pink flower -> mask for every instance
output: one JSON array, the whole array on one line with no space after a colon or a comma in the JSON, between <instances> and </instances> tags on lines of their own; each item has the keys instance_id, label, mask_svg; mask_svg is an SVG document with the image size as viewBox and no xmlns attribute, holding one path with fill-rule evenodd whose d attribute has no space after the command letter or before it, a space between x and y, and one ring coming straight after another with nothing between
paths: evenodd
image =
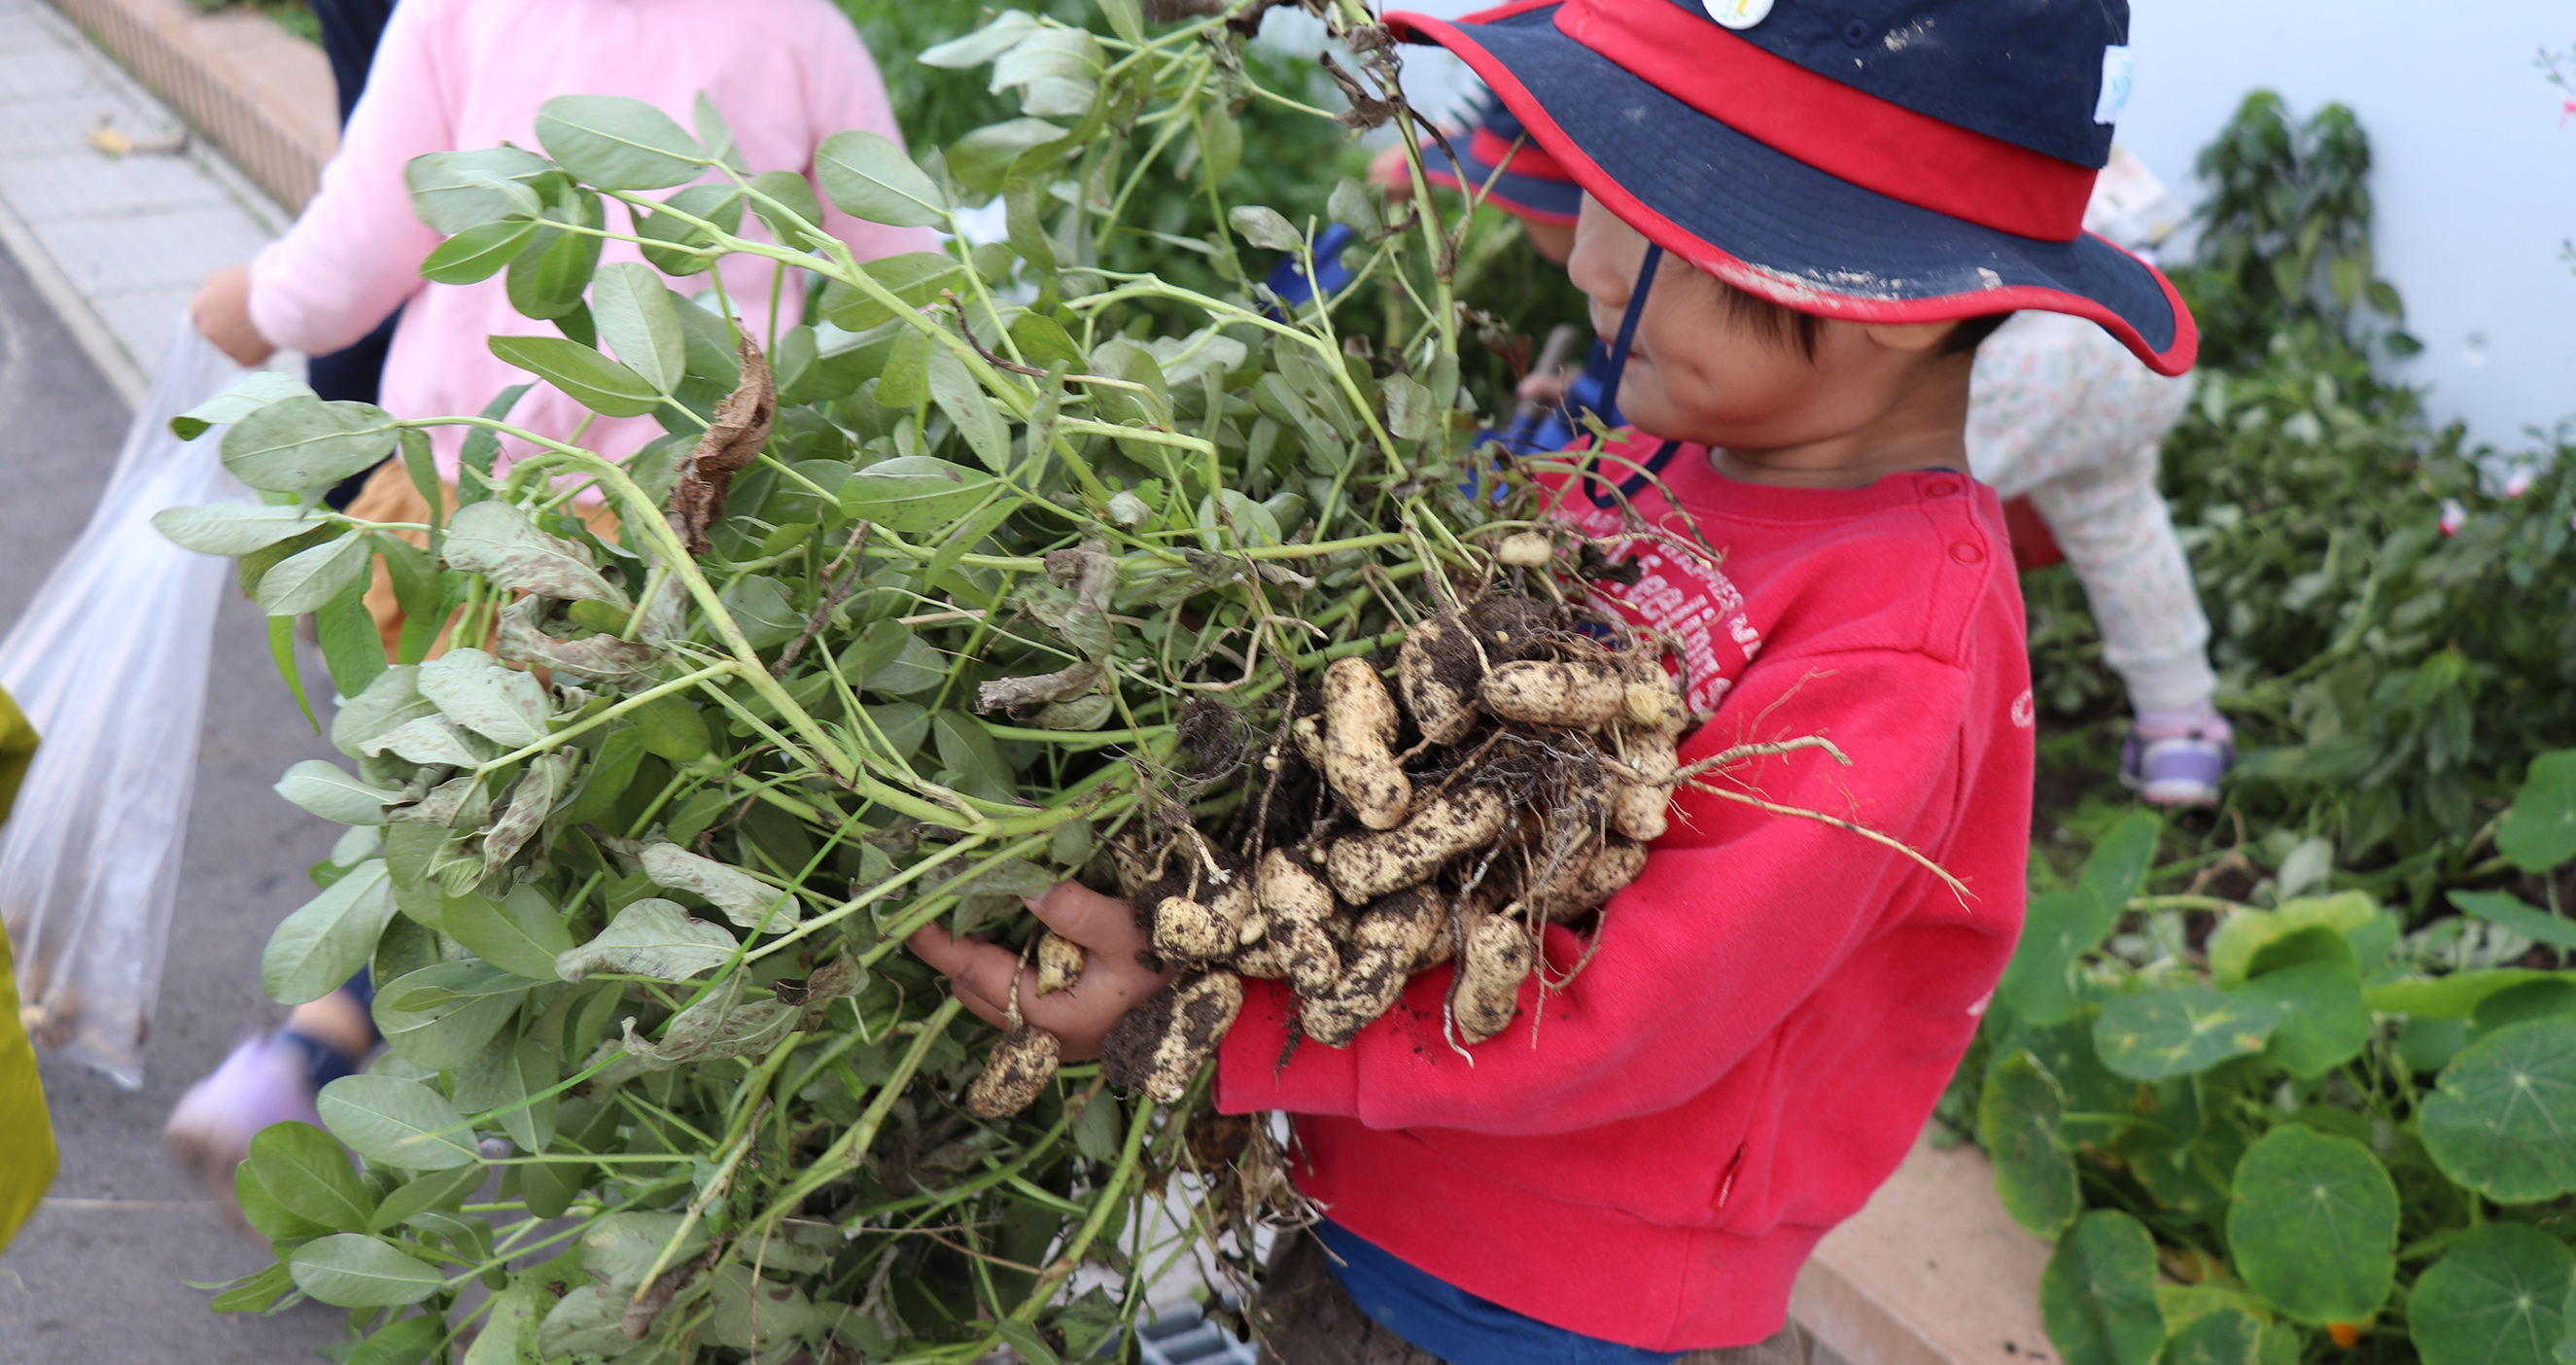
<instances>
[{"instance_id":1,"label":"pink flower","mask_svg":"<svg viewBox=\"0 0 2576 1365\"><path fill-rule=\"evenodd\" d=\"M2528 491L2532 483L2532 477L2530 471L2523 469L2516 469L2508 475L2504 481L2502 491L2508 499L2518 499Z\"/></svg>"},{"instance_id":2,"label":"pink flower","mask_svg":"<svg viewBox=\"0 0 2576 1365\"><path fill-rule=\"evenodd\" d=\"M2465 524L2467 515L2465 509L2458 500L2445 498L2441 504L2440 525L2441 533L2447 537L2455 537Z\"/></svg>"}]
</instances>

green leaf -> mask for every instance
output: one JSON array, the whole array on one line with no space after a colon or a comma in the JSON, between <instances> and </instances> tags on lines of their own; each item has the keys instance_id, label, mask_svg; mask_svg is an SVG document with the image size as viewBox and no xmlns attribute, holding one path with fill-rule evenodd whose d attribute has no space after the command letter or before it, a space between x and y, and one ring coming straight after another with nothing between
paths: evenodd
<instances>
[{"instance_id":1,"label":"green leaf","mask_svg":"<svg viewBox=\"0 0 2576 1365\"><path fill-rule=\"evenodd\" d=\"M278 1122L260 1131L250 1141L247 1159L268 1194L291 1213L335 1231L362 1231L369 1227L376 1208L376 1200L351 1165L340 1144L319 1129L302 1122Z\"/></svg>"},{"instance_id":2,"label":"green leaf","mask_svg":"<svg viewBox=\"0 0 2576 1365\"><path fill-rule=\"evenodd\" d=\"M421 1365L447 1337L447 1325L442 1315L432 1314L401 1318L383 1327L356 1345L346 1358L345 1365Z\"/></svg>"},{"instance_id":3,"label":"green leaf","mask_svg":"<svg viewBox=\"0 0 2576 1365\"><path fill-rule=\"evenodd\" d=\"M370 785L327 760L309 759L293 764L273 787L282 796L302 809L328 820L347 825L373 825L383 823L385 804L399 796L399 792Z\"/></svg>"},{"instance_id":4,"label":"green leaf","mask_svg":"<svg viewBox=\"0 0 2576 1365\"><path fill-rule=\"evenodd\" d=\"M583 191L548 209L532 243L511 261L505 276L505 291L513 307L527 317L558 320L559 329L587 346L596 340L584 334L588 327L583 299L602 249L602 237L567 229L574 224L594 229L605 227L604 207L596 195Z\"/></svg>"},{"instance_id":5,"label":"green leaf","mask_svg":"<svg viewBox=\"0 0 2576 1365\"><path fill-rule=\"evenodd\" d=\"M2298 1365L2299 1355L2295 1333L2285 1325L2270 1324L2233 1305L2223 1305L2175 1324L2175 1310L2168 1305L2164 1313L2174 1332L2161 1355L2161 1365Z\"/></svg>"},{"instance_id":6,"label":"green leaf","mask_svg":"<svg viewBox=\"0 0 2576 1365\"><path fill-rule=\"evenodd\" d=\"M2526 1021L2567 1014L2576 1014L2576 975L2562 974L2550 978L2526 983L2496 993L2482 1000L2461 1037L2462 1044L2478 1041L2495 1032Z\"/></svg>"},{"instance_id":7,"label":"green leaf","mask_svg":"<svg viewBox=\"0 0 2576 1365\"><path fill-rule=\"evenodd\" d=\"M517 976L540 981L556 980L555 960L574 946L560 912L535 885L523 883L513 886L499 902L474 893L444 899L441 916L446 934L482 959Z\"/></svg>"},{"instance_id":8,"label":"green leaf","mask_svg":"<svg viewBox=\"0 0 2576 1365\"><path fill-rule=\"evenodd\" d=\"M289 690L316 734L321 733L321 726L313 711L302 682L295 635L296 619L291 617L271 617L267 626L272 658Z\"/></svg>"},{"instance_id":9,"label":"green leaf","mask_svg":"<svg viewBox=\"0 0 2576 1365\"><path fill-rule=\"evenodd\" d=\"M742 192L729 185L702 184L685 187L663 201L668 211L635 210L637 235L644 240L640 250L651 267L675 278L707 271L719 254L708 231L682 218L682 214L709 221L729 234L738 230L742 214Z\"/></svg>"},{"instance_id":10,"label":"green leaf","mask_svg":"<svg viewBox=\"0 0 2576 1365\"><path fill-rule=\"evenodd\" d=\"M538 210L535 194L523 181L550 169L543 158L516 148L498 147L485 150L438 152L413 158L405 167L405 179L419 220L446 236L455 236L478 226L516 214L534 215Z\"/></svg>"},{"instance_id":11,"label":"green leaf","mask_svg":"<svg viewBox=\"0 0 2576 1365\"><path fill-rule=\"evenodd\" d=\"M199 506L167 508L153 515L152 524L163 536L186 549L205 554L235 556L278 543L329 524L305 506L227 503Z\"/></svg>"},{"instance_id":12,"label":"green leaf","mask_svg":"<svg viewBox=\"0 0 2576 1365\"><path fill-rule=\"evenodd\" d=\"M487 963L472 960L440 962L381 984L372 1013L379 1031L395 1055L429 1070L448 1070L463 1067L476 1059L519 1009L532 985L528 979Z\"/></svg>"},{"instance_id":13,"label":"green leaf","mask_svg":"<svg viewBox=\"0 0 2576 1365\"><path fill-rule=\"evenodd\" d=\"M457 649L423 665L416 676L418 689L452 722L502 745L517 748L541 741L549 734L550 710L542 684L525 672L504 668L489 655L475 649Z\"/></svg>"},{"instance_id":14,"label":"green leaf","mask_svg":"<svg viewBox=\"0 0 2576 1365\"><path fill-rule=\"evenodd\" d=\"M996 1326L1001 1338L1027 1365L1061 1365L1060 1357L1038 1334L1035 1328L1017 1319L1004 1319Z\"/></svg>"},{"instance_id":15,"label":"green leaf","mask_svg":"<svg viewBox=\"0 0 2576 1365\"><path fill-rule=\"evenodd\" d=\"M316 636L335 687L343 695L359 694L389 667L384 639L365 597L373 580L371 575L354 583L315 611ZM413 549L406 542L369 533L362 537L375 547L397 546L389 560Z\"/></svg>"},{"instance_id":16,"label":"green leaf","mask_svg":"<svg viewBox=\"0 0 2576 1365\"><path fill-rule=\"evenodd\" d=\"M2461 1051L2440 1073L2436 1091L2420 1109L2422 1139L2436 1166L2456 1182L2502 1203L2525 1203L2554 1198L2576 1188L2576 1146L2567 1136L2576 1130L2576 1017L2553 1016L2513 1025L2486 1036Z\"/></svg>"},{"instance_id":17,"label":"green leaf","mask_svg":"<svg viewBox=\"0 0 2576 1365\"><path fill-rule=\"evenodd\" d=\"M395 910L384 862L379 857L359 864L286 918L272 934L262 956L262 985L271 999L286 1005L302 1004L328 995L368 962L378 936Z\"/></svg>"},{"instance_id":18,"label":"green leaf","mask_svg":"<svg viewBox=\"0 0 2576 1365\"><path fill-rule=\"evenodd\" d=\"M2081 886L2036 893L2028 899L2022 935L1997 989L2016 1014L2043 1025L2073 1018L2081 1003L2073 985L2073 968L2083 955L2097 949L2118 917L2091 889Z\"/></svg>"},{"instance_id":19,"label":"green leaf","mask_svg":"<svg viewBox=\"0 0 2576 1365\"><path fill-rule=\"evenodd\" d=\"M553 1299L532 1279L514 1279L508 1288L493 1297L491 1307L471 1347L464 1354L462 1365L518 1365L536 1358L536 1329L545 1309L552 1307Z\"/></svg>"},{"instance_id":20,"label":"green leaf","mask_svg":"<svg viewBox=\"0 0 2576 1365\"><path fill-rule=\"evenodd\" d=\"M1089 1097L1071 1124L1072 1134L1078 1150L1087 1158L1099 1162L1116 1162L1122 1149L1123 1121L1115 1096L1100 1092Z\"/></svg>"},{"instance_id":21,"label":"green leaf","mask_svg":"<svg viewBox=\"0 0 2576 1365\"><path fill-rule=\"evenodd\" d=\"M2236 1167L2226 1228L2237 1269L2249 1288L2289 1316L2313 1325L2360 1321L2378 1311L2394 1283L2399 1210L2396 1190L2386 1170L2363 1143L2288 1123L2268 1132L2249 1149Z\"/></svg>"},{"instance_id":22,"label":"green leaf","mask_svg":"<svg viewBox=\"0 0 2576 1365\"><path fill-rule=\"evenodd\" d=\"M491 353L508 365L534 373L592 411L611 417L641 416L652 412L662 401L661 393L642 375L593 349L564 338L496 336L487 339Z\"/></svg>"},{"instance_id":23,"label":"green leaf","mask_svg":"<svg viewBox=\"0 0 2576 1365\"><path fill-rule=\"evenodd\" d=\"M516 218L475 225L448 239L426 256L419 270L424 278L435 283L454 285L475 284L506 268L536 236L537 224L533 218Z\"/></svg>"},{"instance_id":24,"label":"green leaf","mask_svg":"<svg viewBox=\"0 0 2576 1365\"><path fill-rule=\"evenodd\" d=\"M383 1075L361 1074L338 1079L323 1087L318 1102L321 1117L331 1133L370 1161L405 1170L440 1171L479 1163L480 1156L464 1116L441 1094L420 1082Z\"/></svg>"},{"instance_id":25,"label":"green leaf","mask_svg":"<svg viewBox=\"0 0 2576 1365\"><path fill-rule=\"evenodd\" d=\"M2549 978L2550 972L2521 968L2498 968L2454 973L2440 977L2407 979L2371 985L2364 990L2364 999L2372 1011L2432 1019L2467 1019L2486 997L2519 984Z\"/></svg>"},{"instance_id":26,"label":"green leaf","mask_svg":"<svg viewBox=\"0 0 2576 1365\"><path fill-rule=\"evenodd\" d=\"M494 1112L494 1120L521 1150L533 1152L545 1150L554 1138L557 1097L530 1100L554 1086L561 1077L557 1060L534 1040L523 1038L493 1048L458 1080L455 1098L460 1108L472 1112Z\"/></svg>"},{"instance_id":27,"label":"green leaf","mask_svg":"<svg viewBox=\"0 0 2576 1365\"><path fill-rule=\"evenodd\" d=\"M841 488L841 508L847 516L866 519L887 530L909 534L941 529L982 502L994 481L992 475L927 456L898 456L857 471Z\"/></svg>"},{"instance_id":28,"label":"green leaf","mask_svg":"<svg viewBox=\"0 0 2576 1365\"><path fill-rule=\"evenodd\" d=\"M336 1306L354 1308L405 1305L423 1300L441 1288L442 1278L437 1269L375 1237L356 1233L340 1233L299 1246L288 1262L296 1285L318 1301Z\"/></svg>"},{"instance_id":29,"label":"green leaf","mask_svg":"<svg viewBox=\"0 0 2576 1365\"><path fill-rule=\"evenodd\" d=\"M2157 1266L2154 1244L2146 1229L2128 1214L2107 1210L2088 1211L2058 1244L2043 1273L2039 1290L2045 1331L2067 1365L2147 1365L2163 1346L2166 1328L2154 1294Z\"/></svg>"},{"instance_id":30,"label":"green leaf","mask_svg":"<svg viewBox=\"0 0 2576 1365\"><path fill-rule=\"evenodd\" d=\"M2496 1224L2476 1230L2418 1277L2408 1299L2408 1331L2425 1365L2553 1365L2553 1351L2567 1331L2566 1306L2576 1279L2576 1254L2556 1238L2525 1224Z\"/></svg>"},{"instance_id":31,"label":"green leaf","mask_svg":"<svg viewBox=\"0 0 2576 1365\"><path fill-rule=\"evenodd\" d=\"M785 246L801 247L822 231L823 211L811 184L804 175L789 171L770 171L751 178L751 189L775 203L776 207L757 198L750 200L753 211L770 230L774 238Z\"/></svg>"},{"instance_id":32,"label":"green leaf","mask_svg":"<svg viewBox=\"0 0 2576 1365\"><path fill-rule=\"evenodd\" d=\"M1035 160L1042 151L1067 144L1068 130L1042 119L1024 116L972 130L949 148L949 170L961 186L978 195L999 190L1023 159Z\"/></svg>"},{"instance_id":33,"label":"green leaf","mask_svg":"<svg viewBox=\"0 0 2576 1365\"><path fill-rule=\"evenodd\" d=\"M2261 1050L2279 1021L2278 1009L2267 1002L2194 984L2150 987L2106 1001L2094 1027L2095 1046L2104 1064L2115 1072L2143 1081L2197 1072L2227 1058Z\"/></svg>"},{"instance_id":34,"label":"green leaf","mask_svg":"<svg viewBox=\"0 0 2576 1365\"><path fill-rule=\"evenodd\" d=\"M330 1225L305 1218L289 1210L267 1187L252 1164L244 1160L233 1171L233 1187L236 1201L245 1222L262 1236L282 1246L290 1247L334 1231Z\"/></svg>"},{"instance_id":35,"label":"green leaf","mask_svg":"<svg viewBox=\"0 0 2576 1365\"><path fill-rule=\"evenodd\" d=\"M565 600L602 602L622 611L632 606L627 594L609 582L593 566L587 549L577 542L547 534L535 526L524 509L510 503L489 499L460 508L450 524L443 548L446 561L453 569L486 576L498 588Z\"/></svg>"},{"instance_id":36,"label":"green leaf","mask_svg":"<svg viewBox=\"0 0 2576 1365\"><path fill-rule=\"evenodd\" d=\"M601 338L624 365L666 394L678 387L685 369L684 339L679 319L659 274L652 266L629 262L603 266L596 272L591 291L591 311Z\"/></svg>"},{"instance_id":37,"label":"green leaf","mask_svg":"<svg viewBox=\"0 0 2576 1365\"><path fill-rule=\"evenodd\" d=\"M2534 758L2525 779L2496 833L2497 850L2525 872L2543 872L2576 857L2576 750L2560 750Z\"/></svg>"},{"instance_id":38,"label":"green leaf","mask_svg":"<svg viewBox=\"0 0 2576 1365\"><path fill-rule=\"evenodd\" d=\"M735 953L738 941L721 927L689 916L677 903L654 896L628 903L602 932L585 945L567 950L556 959L555 970L563 980L576 982L601 971L652 977L668 981L684 981L721 965Z\"/></svg>"},{"instance_id":39,"label":"green leaf","mask_svg":"<svg viewBox=\"0 0 2576 1365\"><path fill-rule=\"evenodd\" d=\"M1060 364L1077 368L1086 362L1085 355L1060 323L1042 314L1032 312L1023 314L1011 322L1009 332L1031 365L1043 367Z\"/></svg>"},{"instance_id":40,"label":"green leaf","mask_svg":"<svg viewBox=\"0 0 2576 1365\"><path fill-rule=\"evenodd\" d=\"M993 20L970 34L937 44L923 51L916 59L922 65L943 69L967 69L991 62L1015 46L1039 26L1036 16L1020 10L1004 10Z\"/></svg>"},{"instance_id":41,"label":"green leaf","mask_svg":"<svg viewBox=\"0 0 2576 1365\"><path fill-rule=\"evenodd\" d=\"M963 362L944 347L934 347L928 355L927 374L930 396L939 409L949 417L978 459L996 474L1008 474L1010 467L1011 440L1008 426L996 401L977 383Z\"/></svg>"},{"instance_id":42,"label":"green leaf","mask_svg":"<svg viewBox=\"0 0 2576 1365\"><path fill-rule=\"evenodd\" d=\"M1229 210L1229 221L1236 232L1256 247L1288 253L1301 253L1305 247L1304 238L1285 217L1274 209L1257 205L1241 205Z\"/></svg>"},{"instance_id":43,"label":"green leaf","mask_svg":"<svg viewBox=\"0 0 2576 1365\"><path fill-rule=\"evenodd\" d=\"M460 458L462 476L457 483L457 499L460 506L486 499L490 494L483 481L491 473L499 451L498 436L488 428L476 427L468 431L463 443ZM504 420L516 404L535 385L522 383L503 388L481 411L480 416L487 421Z\"/></svg>"},{"instance_id":44,"label":"green leaf","mask_svg":"<svg viewBox=\"0 0 2576 1365\"><path fill-rule=\"evenodd\" d=\"M938 186L888 137L862 129L838 132L825 140L815 154L814 174L823 192L841 211L863 220L895 226L939 226L947 221L946 205Z\"/></svg>"},{"instance_id":45,"label":"green leaf","mask_svg":"<svg viewBox=\"0 0 2576 1365\"><path fill-rule=\"evenodd\" d=\"M548 99L540 106L534 130L545 152L577 180L602 190L649 190L681 185L697 178L711 159L703 147L666 114L642 100L622 96L568 95Z\"/></svg>"},{"instance_id":46,"label":"green leaf","mask_svg":"<svg viewBox=\"0 0 2576 1365\"><path fill-rule=\"evenodd\" d=\"M212 427L234 423L260 408L289 397L314 397L314 391L301 381L276 371L253 371L239 377L223 391L172 419L169 429L182 440L194 440Z\"/></svg>"},{"instance_id":47,"label":"green leaf","mask_svg":"<svg viewBox=\"0 0 2576 1365\"><path fill-rule=\"evenodd\" d=\"M1977 1110L1977 1138L1994 1163L1997 1190L2007 1211L2022 1225L2042 1237L2056 1237L2081 1211L2076 1169L2060 1128L2064 1099L2055 1080L2025 1050L2017 1050L1987 1074Z\"/></svg>"},{"instance_id":48,"label":"green leaf","mask_svg":"<svg viewBox=\"0 0 2576 1365\"><path fill-rule=\"evenodd\" d=\"M966 268L952 257L936 252L914 252L879 258L861 264L859 269L894 295L908 311L929 305L945 289L965 290ZM853 333L866 332L896 318L898 312L872 295L836 280L826 284L820 308L834 326ZM916 328L911 336L921 339Z\"/></svg>"},{"instance_id":49,"label":"green leaf","mask_svg":"<svg viewBox=\"0 0 2576 1365\"><path fill-rule=\"evenodd\" d=\"M209 1310L220 1313L265 1310L294 1287L290 1268L282 1261L233 1283L209 1302Z\"/></svg>"},{"instance_id":50,"label":"green leaf","mask_svg":"<svg viewBox=\"0 0 2576 1365\"><path fill-rule=\"evenodd\" d=\"M799 922L804 909L798 898L735 868L697 855L672 842L647 843L641 853L642 870L658 886L695 893L708 901L740 927L776 933Z\"/></svg>"},{"instance_id":51,"label":"green leaf","mask_svg":"<svg viewBox=\"0 0 2576 1365\"><path fill-rule=\"evenodd\" d=\"M2326 935L2331 942L2344 947L2344 961L2309 961L2263 973L2235 991L2241 997L2261 1001L2278 1014L2280 1022L2267 1048L2294 1076L2314 1078L2358 1055L2370 1038L2371 1022L2348 945L2328 931L2317 929L2303 933Z\"/></svg>"},{"instance_id":52,"label":"green leaf","mask_svg":"<svg viewBox=\"0 0 2576 1365\"><path fill-rule=\"evenodd\" d=\"M1385 225L1376 200L1361 182L1346 176L1338 180L1327 201L1327 217L1331 221L1349 226L1364 234L1375 233Z\"/></svg>"},{"instance_id":53,"label":"green leaf","mask_svg":"<svg viewBox=\"0 0 2576 1365\"><path fill-rule=\"evenodd\" d=\"M632 1294L668 1247L672 1253L667 1264L677 1264L704 1251L710 1237L704 1222L692 1222L675 1213L631 1211L608 1214L581 1235L581 1268L600 1279L611 1292L622 1298Z\"/></svg>"},{"instance_id":54,"label":"green leaf","mask_svg":"<svg viewBox=\"0 0 2576 1365\"><path fill-rule=\"evenodd\" d=\"M381 1232L400 1226L419 1213L434 1209L454 1209L479 1189L486 1176L480 1165L455 1167L422 1175L393 1190L377 1206L368 1226L361 1230Z\"/></svg>"},{"instance_id":55,"label":"green leaf","mask_svg":"<svg viewBox=\"0 0 2576 1365\"><path fill-rule=\"evenodd\" d=\"M2233 986L2249 976L2256 955L2272 942L2307 928L2329 928L2350 938L2375 929L2382 915L2377 903L2366 892L2350 891L2329 896L2301 898L2285 902L2275 911L2241 910L2231 912L2209 939L2207 949L2213 981L2222 986Z\"/></svg>"},{"instance_id":56,"label":"green leaf","mask_svg":"<svg viewBox=\"0 0 2576 1365\"><path fill-rule=\"evenodd\" d=\"M707 91L700 89L693 102L692 121L696 137L710 159L726 166L739 174L749 175L750 171L733 132Z\"/></svg>"},{"instance_id":57,"label":"green leaf","mask_svg":"<svg viewBox=\"0 0 2576 1365\"><path fill-rule=\"evenodd\" d=\"M2523 937L2561 949L2576 949L2576 921L2533 907L2509 892L2453 890L2447 893L2451 904L2462 912L2500 925Z\"/></svg>"},{"instance_id":58,"label":"green leaf","mask_svg":"<svg viewBox=\"0 0 2576 1365\"><path fill-rule=\"evenodd\" d=\"M932 715L932 734L941 762L952 776L952 784L965 793L995 801L1009 801L1016 796L1016 776L980 722L958 711L942 710Z\"/></svg>"},{"instance_id":59,"label":"green leaf","mask_svg":"<svg viewBox=\"0 0 2576 1365\"><path fill-rule=\"evenodd\" d=\"M369 469L393 452L399 428L393 417L372 403L326 402L300 395L280 399L245 415L224 434L221 457L228 470L252 488L271 492L304 493L328 487L353 474Z\"/></svg>"},{"instance_id":60,"label":"green leaf","mask_svg":"<svg viewBox=\"0 0 2576 1365\"><path fill-rule=\"evenodd\" d=\"M263 610L272 616L291 617L317 611L352 588L365 585L373 555L369 537L353 532L301 551L273 567L261 579L256 596Z\"/></svg>"}]
</instances>

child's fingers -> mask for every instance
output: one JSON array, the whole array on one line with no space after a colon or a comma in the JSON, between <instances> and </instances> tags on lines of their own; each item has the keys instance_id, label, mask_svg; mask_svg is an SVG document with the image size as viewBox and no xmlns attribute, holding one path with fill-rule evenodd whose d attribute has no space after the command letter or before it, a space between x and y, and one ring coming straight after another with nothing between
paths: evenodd
<instances>
[{"instance_id":1,"label":"child's fingers","mask_svg":"<svg viewBox=\"0 0 2576 1365\"><path fill-rule=\"evenodd\" d=\"M1124 958L1148 946L1144 933L1136 927L1134 912L1127 901L1096 892L1071 880L1060 882L1041 895L1023 899L1029 909L1061 936L1097 953Z\"/></svg>"},{"instance_id":2,"label":"child's fingers","mask_svg":"<svg viewBox=\"0 0 2576 1365\"><path fill-rule=\"evenodd\" d=\"M933 924L915 932L906 943L926 964L961 987L960 999L992 1021L999 1021L1020 966L1017 955L1004 947L971 937L952 937L945 929Z\"/></svg>"}]
</instances>

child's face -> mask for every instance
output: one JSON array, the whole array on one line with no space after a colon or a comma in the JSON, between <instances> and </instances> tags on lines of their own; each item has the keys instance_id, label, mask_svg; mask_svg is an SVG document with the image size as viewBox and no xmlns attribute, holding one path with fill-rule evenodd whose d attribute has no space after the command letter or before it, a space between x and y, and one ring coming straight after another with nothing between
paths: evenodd
<instances>
[{"instance_id":1,"label":"child's face","mask_svg":"<svg viewBox=\"0 0 2576 1365\"><path fill-rule=\"evenodd\" d=\"M1955 443L1963 426L1968 355L1940 355L1937 343L1954 324L1888 326L1819 319L1811 358L1791 335L1771 335L1758 322L1729 308L1725 285L1668 255L1661 265L1636 333L1616 401L1627 419L1644 432L1734 451L1791 450L1823 443L1865 449L1899 439L1911 444L1945 424ZM1576 233L1568 274L1591 299L1591 320L1598 337L1615 338L1649 245L1644 237L1586 195Z\"/></svg>"}]
</instances>

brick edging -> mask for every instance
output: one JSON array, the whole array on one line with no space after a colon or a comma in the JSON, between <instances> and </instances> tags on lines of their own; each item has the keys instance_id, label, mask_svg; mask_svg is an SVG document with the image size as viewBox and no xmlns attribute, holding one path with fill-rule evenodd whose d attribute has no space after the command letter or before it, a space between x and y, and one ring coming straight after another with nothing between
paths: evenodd
<instances>
[{"instance_id":1,"label":"brick edging","mask_svg":"<svg viewBox=\"0 0 2576 1365\"><path fill-rule=\"evenodd\" d=\"M245 53L222 52L206 40L214 19L179 0L51 0L67 16L220 150L250 179L294 213L314 194L321 169L336 149L336 129L296 115L294 83L306 73L281 73L273 68L303 60L309 48L255 13L227 14L220 17L227 24L267 26Z\"/></svg>"}]
</instances>

